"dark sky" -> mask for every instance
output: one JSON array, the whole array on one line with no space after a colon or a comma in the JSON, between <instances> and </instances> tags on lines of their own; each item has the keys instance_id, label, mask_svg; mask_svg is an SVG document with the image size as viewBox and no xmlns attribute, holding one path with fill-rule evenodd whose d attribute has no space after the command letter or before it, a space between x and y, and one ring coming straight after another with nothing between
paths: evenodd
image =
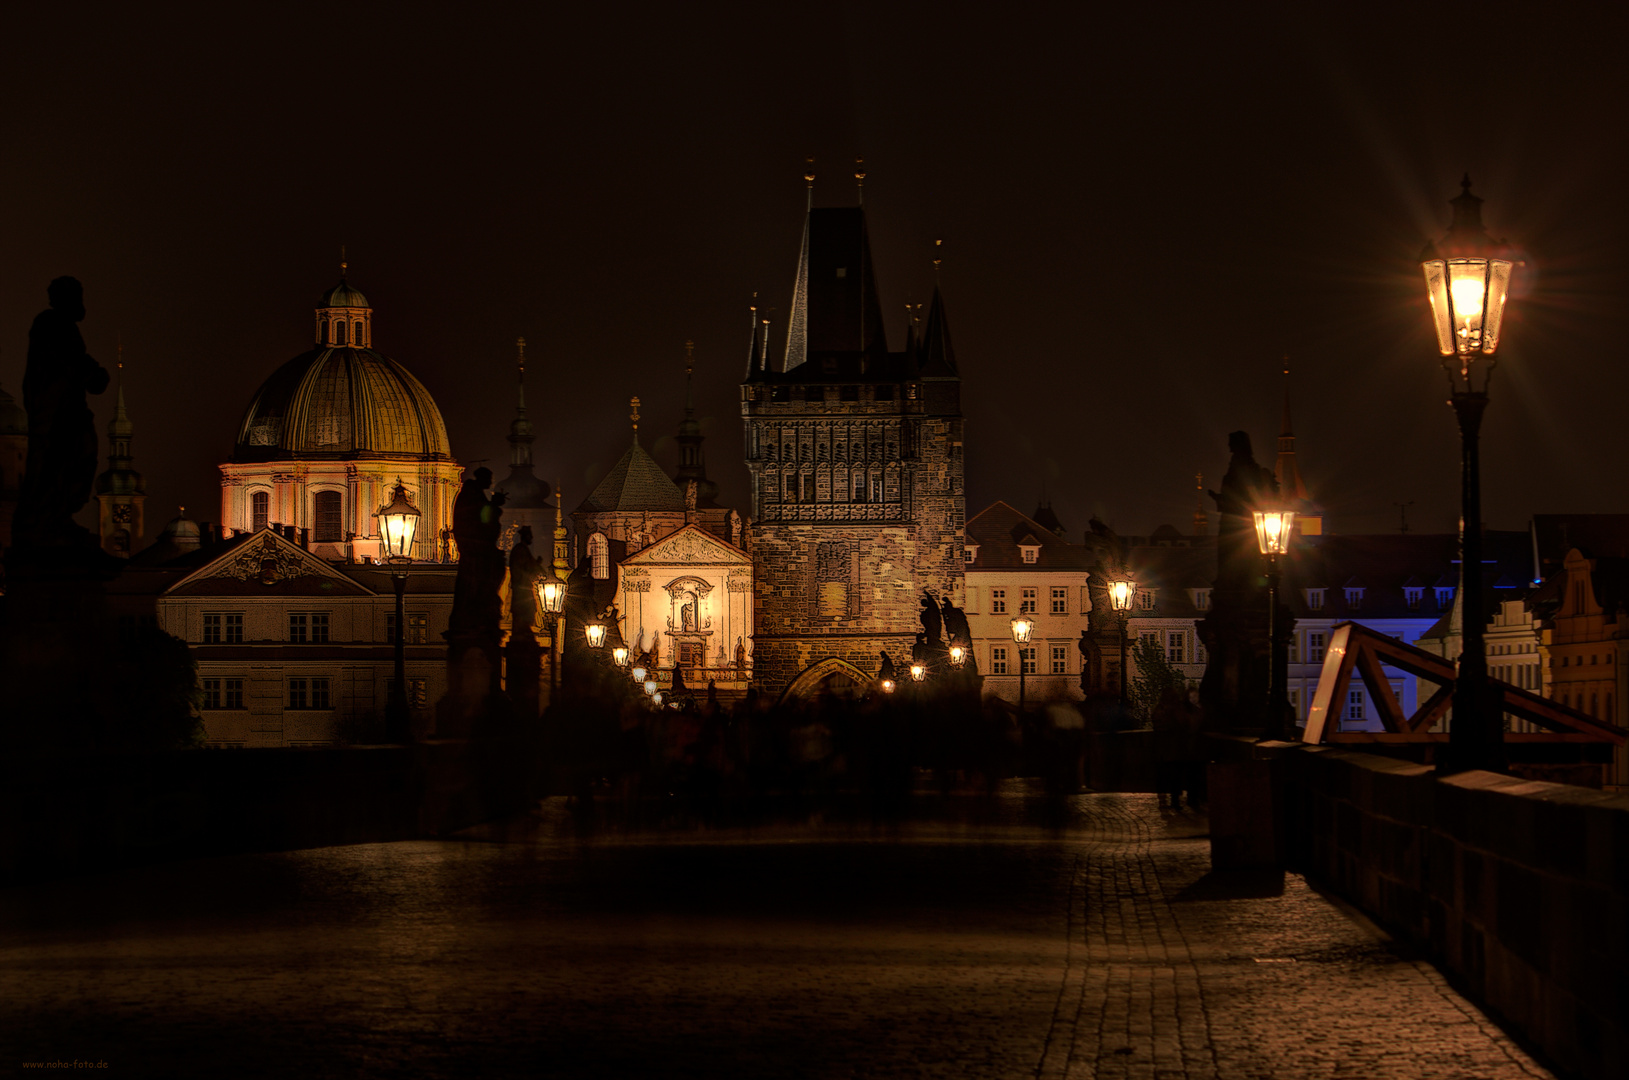
<instances>
[{"instance_id":1,"label":"dark sky","mask_svg":"<svg viewBox=\"0 0 1629 1080\"><path fill-rule=\"evenodd\" d=\"M1195 471L1215 486L1227 461L1226 432L1245 427L1270 462L1281 406L1280 356L1290 355L1303 474L1340 532L1391 530L1405 501L1414 529L1451 530L1457 516L1458 440L1413 258L1444 227L1461 172L1470 170L1490 228L1528 251L1531 292L1513 303L1484 432L1485 515L1492 526L1521 528L1532 512L1622 512L1629 265L1628 69L1620 55L1629 20L1598 5L1543 9L1530 4L1268 5L516 5L512 12L403 3L31 5L9 12L0 59L0 386L19 394L28 327L51 277L73 273L86 284L90 351L111 366L120 337L152 531L184 504L193 518L218 519L218 473L254 388L281 362L308 348L314 300L337 279L340 244L375 311L376 345L423 379L444 410L455 455L506 469L515 337L527 337L537 463L575 505L627 445L626 398L644 399L644 431L666 436L680 417L683 341L694 338L710 469L730 503L746 510L737 385L745 364L747 298L758 289L784 326L804 206L803 158L817 158L817 204L850 204L854 156L867 161L866 202L892 347L903 346L904 304L930 298L932 240L946 240L942 280L965 384L969 513L1000 497L1031 510L1045 484L1075 537L1094 512L1127 533L1190 518Z\"/></svg>"}]
</instances>

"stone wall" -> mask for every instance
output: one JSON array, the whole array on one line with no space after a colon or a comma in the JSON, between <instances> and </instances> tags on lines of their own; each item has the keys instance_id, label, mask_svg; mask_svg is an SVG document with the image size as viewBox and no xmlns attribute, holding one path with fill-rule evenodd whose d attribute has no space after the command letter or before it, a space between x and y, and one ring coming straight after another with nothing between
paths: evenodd
<instances>
[{"instance_id":1,"label":"stone wall","mask_svg":"<svg viewBox=\"0 0 1629 1080\"><path fill-rule=\"evenodd\" d=\"M1472 771L1438 780L1430 767L1323 747L1300 749L1275 762L1290 778L1292 864L1328 883L1404 941L1423 950L1513 1031L1541 1048L1563 1070L1603 1080L1629 1074L1629 796Z\"/></svg>"}]
</instances>

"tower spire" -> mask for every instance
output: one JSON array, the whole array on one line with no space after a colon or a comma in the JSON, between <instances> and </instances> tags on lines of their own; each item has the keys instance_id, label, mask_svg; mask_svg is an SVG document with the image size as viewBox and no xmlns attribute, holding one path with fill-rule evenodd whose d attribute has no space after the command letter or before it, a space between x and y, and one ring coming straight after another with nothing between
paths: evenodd
<instances>
[{"instance_id":1,"label":"tower spire","mask_svg":"<svg viewBox=\"0 0 1629 1080\"><path fill-rule=\"evenodd\" d=\"M640 405L640 399L636 396L630 397L630 412L629 417L632 425L633 433L633 440L637 445L638 439L638 424L640 417L639 409Z\"/></svg>"},{"instance_id":2,"label":"tower spire","mask_svg":"<svg viewBox=\"0 0 1629 1080\"><path fill-rule=\"evenodd\" d=\"M1308 497L1298 469L1291 416L1289 359L1286 355L1283 359L1284 396L1283 415L1274 470L1281 498L1287 501L1304 502Z\"/></svg>"},{"instance_id":3,"label":"tower spire","mask_svg":"<svg viewBox=\"0 0 1629 1080\"><path fill-rule=\"evenodd\" d=\"M815 177L813 156L806 158L806 167L804 177L807 189L806 202L806 210L813 210L813 192Z\"/></svg>"},{"instance_id":4,"label":"tower spire","mask_svg":"<svg viewBox=\"0 0 1629 1080\"><path fill-rule=\"evenodd\" d=\"M131 446L134 430L127 411L123 387L123 340L117 344L117 389L114 415L107 428L109 448L108 468L96 478L95 491L99 507L99 528L101 547L110 554L127 559L136 551L144 533L143 506L145 500L144 479L133 467Z\"/></svg>"},{"instance_id":5,"label":"tower spire","mask_svg":"<svg viewBox=\"0 0 1629 1080\"><path fill-rule=\"evenodd\" d=\"M342 281L346 279L348 271L348 262L346 252L346 246L342 242L341 251L341 263L340 265Z\"/></svg>"},{"instance_id":6,"label":"tower spire","mask_svg":"<svg viewBox=\"0 0 1629 1080\"><path fill-rule=\"evenodd\" d=\"M863 158L856 158L855 169L855 177L857 184L857 205L863 206L863 186L866 175Z\"/></svg>"},{"instance_id":7,"label":"tower spire","mask_svg":"<svg viewBox=\"0 0 1629 1080\"><path fill-rule=\"evenodd\" d=\"M1196 489L1196 506L1192 521L1194 535L1201 536L1208 534L1208 516L1204 508L1203 473L1195 473Z\"/></svg>"},{"instance_id":8,"label":"tower spire","mask_svg":"<svg viewBox=\"0 0 1629 1080\"><path fill-rule=\"evenodd\" d=\"M534 439L533 427L527 418L524 394L525 366L525 337L519 337L516 342L517 350L517 404L515 417L510 426L509 442L511 446L511 471L520 470L529 475L532 467L532 446Z\"/></svg>"}]
</instances>

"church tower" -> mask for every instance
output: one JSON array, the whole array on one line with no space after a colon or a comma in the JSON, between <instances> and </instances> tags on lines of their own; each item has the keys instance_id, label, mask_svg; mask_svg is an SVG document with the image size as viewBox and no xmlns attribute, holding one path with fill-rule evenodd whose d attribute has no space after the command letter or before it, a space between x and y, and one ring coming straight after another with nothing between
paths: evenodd
<instances>
[{"instance_id":1,"label":"church tower","mask_svg":"<svg viewBox=\"0 0 1629 1080\"><path fill-rule=\"evenodd\" d=\"M133 425L128 416L123 391L121 358L115 413L108 427L109 468L97 477L95 491L99 507L99 532L102 548L111 555L128 559L141 545L144 534L143 505L146 497L142 475L134 470L131 449Z\"/></svg>"},{"instance_id":2,"label":"church tower","mask_svg":"<svg viewBox=\"0 0 1629 1080\"><path fill-rule=\"evenodd\" d=\"M510 470L508 476L493 486L505 492L504 519L506 526L505 547L511 546L521 526L531 526L533 533L533 544L540 544L551 532L556 508L550 503L551 489L549 483L535 475L532 450L535 437L533 426L528 418L525 399L526 343L523 337L517 341L517 405L507 440L510 445Z\"/></svg>"},{"instance_id":3,"label":"church tower","mask_svg":"<svg viewBox=\"0 0 1629 1080\"><path fill-rule=\"evenodd\" d=\"M811 189L782 362L775 366L770 355L768 322L753 312L748 367L741 390L752 507L750 539L757 589L753 666L757 684L771 693L813 694L823 686L869 685L886 653L896 665L907 662L918 629L922 591L963 603L964 509L960 382L942 297L936 288L927 321L902 352L888 352L863 207L813 208Z\"/></svg>"},{"instance_id":4,"label":"church tower","mask_svg":"<svg viewBox=\"0 0 1629 1080\"><path fill-rule=\"evenodd\" d=\"M1274 468L1280 498L1297 513L1295 528L1302 535L1322 535L1322 514L1309 498L1298 468L1291 413L1289 370L1286 366L1283 373L1285 379L1283 413Z\"/></svg>"}]
</instances>

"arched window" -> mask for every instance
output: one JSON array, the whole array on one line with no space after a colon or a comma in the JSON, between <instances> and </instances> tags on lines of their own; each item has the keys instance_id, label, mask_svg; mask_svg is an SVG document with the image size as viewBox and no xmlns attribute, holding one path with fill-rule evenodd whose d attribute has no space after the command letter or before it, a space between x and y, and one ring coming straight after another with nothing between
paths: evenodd
<instances>
[{"instance_id":1,"label":"arched window","mask_svg":"<svg viewBox=\"0 0 1629 1080\"><path fill-rule=\"evenodd\" d=\"M608 542L604 534L596 532L589 537L588 546L592 576L596 579L608 579L610 575L610 566Z\"/></svg>"},{"instance_id":2,"label":"arched window","mask_svg":"<svg viewBox=\"0 0 1629 1080\"><path fill-rule=\"evenodd\" d=\"M327 331L327 319L319 315L317 319L316 339L319 344L324 343Z\"/></svg>"},{"instance_id":3,"label":"arched window","mask_svg":"<svg viewBox=\"0 0 1629 1080\"><path fill-rule=\"evenodd\" d=\"M354 344L359 347L365 345L363 330L363 324L359 319L353 323L353 332L352 336Z\"/></svg>"},{"instance_id":4,"label":"arched window","mask_svg":"<svg viewBox=\"0 0 1629 1080\"><path fill-rule=\"evenodd\" d=\"M269 493L264 491L258 491L251 494L251 530L258 530L266 527L269 522Z\"/></svg>"},{"instance_id":5,"label":"arched window","mask_svg":"<svg viewBox=\"0 0 1629 1080\"><path fill-rule=\"evenodd\" d=\"M314 494L313 505L314 530L312 539L317 542L326 543L338 543L343 541L342 496L338 491L320 491Z\"/></svg>"}]
</instances>

